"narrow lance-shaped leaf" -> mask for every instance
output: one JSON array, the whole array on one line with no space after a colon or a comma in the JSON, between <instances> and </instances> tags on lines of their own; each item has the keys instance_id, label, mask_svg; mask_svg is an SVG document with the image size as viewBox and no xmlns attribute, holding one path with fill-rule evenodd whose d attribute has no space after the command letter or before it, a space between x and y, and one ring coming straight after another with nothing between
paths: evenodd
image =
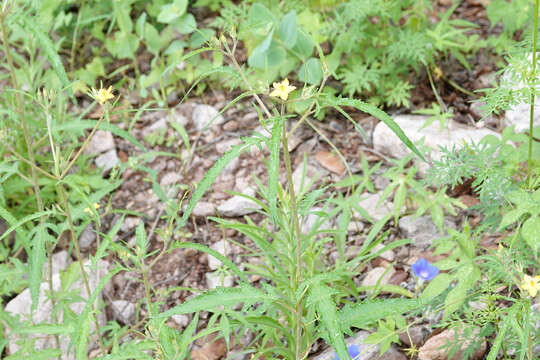
<instances>
[{"instance_id":1,"label":"narrow lance-shaped leaf","mask_svg":"<svg viewBox=\"0 0 540 360\"><path fill-rule=\"evenodd\" d=\"M180 220L178 227L182 227L185 225L195 206L200 200L209 187L210 187L221 172L228 164L232 160L240 155L244 151L250 147L247 143L242 145L238 145L233 147L222 156L204 176L194 192Z\"/></svg>"},{"instance_id":2,"label":"narrow lance-shaped leaf","mask_svg":"<svg viewBox=\"0 0 540 360\"><path fill-rule=\"evenodd\" d=\"M334 107L336 106L350 106L367 113L384 122L408 148L423 160L425 161L424 157L395 121L387 114L385 112L374 106L356 99L342 98L326 98L326 105Z\"/></svg>"}]
</instances>

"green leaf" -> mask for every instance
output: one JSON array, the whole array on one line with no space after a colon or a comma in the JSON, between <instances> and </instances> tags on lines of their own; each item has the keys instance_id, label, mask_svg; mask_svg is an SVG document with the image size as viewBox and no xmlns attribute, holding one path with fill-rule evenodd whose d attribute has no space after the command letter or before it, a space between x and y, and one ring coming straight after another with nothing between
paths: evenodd
<instances>
[{"instance_id":1,"label":"green leaf","mask_svg":"<svg viewBox=\"0 0 540 360\"><path fill-rule=\"evenodd\" d=\"M419 297L421 299L429 300L439 295L447 289L451 282L452 278L449 274L445 273L440 273L432 280L430 282L423 291Z\"/></svg>"},{"instance_id":2,"label":"green leaf","mask_svg":"<svg viewBox=\"0 0 540 360\"><path fill-rule=\"evenodd\" d=\"M35 234L32 240L29 264L30 268L29 281L29 285L32 301L32 310L35 310L38 304L43 273L43 265L47 258L45 246L47 242L54 242L54 238L48 234L47 230L42 221L36 229Z\"/></svg>"},{"instance_id":3,"label":"green leaf","mask_svg":"<svg viewBox=\"0 0 540 360\"><path fill-rule=\"evenodd\" d=\"M154 26L153 26L149 23L148 22L145 26L144 40L145 40L148 50L156 55L160 53L161 47L161 38L159 33Z\"/></svg>"},{"instance_id":4,"label":"green leaf","mask_svg":"<svg viewBox=\"0 0 540 360\"><path fill-rule=\"evenodd\" d=\"M290 49L295 46L298 34L297 27L297 22L296 11L292 10L284 16L280 24L278 31L278 35L280 39L286 47Z\"/></svg>"},{"instance_id":5,"label":"green leaf","mask_svg":"<svg viewBox=\"0 0 540 360\"><path fill-rule=\"evenodd\" d=\"M267 54L271 44L274 31L273 28L268 34L264 40L255 48L251 54L248 59L248 65L255 68L264 69L267 63Z\"/></svg>"},{"instance_id":6,"label":"green leaf","mask_svg":"<svg viewBox=\"0 0 540 360\"><path fill-rule=\"evenodd\" d=\"M116 32L113 38L109 37L105 38L105 47L110 53L116 57L121 59L132 58L135 54L139 45L139 40L136 35L130 33Z\"/></svg>"},{"instance_id":7,"label":"green leaf","mask_svg":"<svg viewBox=\"0 0 540 360\"><path fill-rule=\"evenodd\" d=\"M280 117L274 118L270 143L270 156L268 170L268 201L274 224L277 224L278 219L277 200L277 191L279 183L279 168L280 156L281 134L283 129L284 119Z\"/></svg>"},{"instance_id":8,"label":"green leaf","mask_svg":"<svg viewBox=\"0 0 540 360\"><path fill-rule=\"evenodd\" d=\"M313 54L314 44L310 37L306 34L304 32L300 31L297 36L296 44L293 48L294 51L304 59L309 57Z\"/></svg>"},{"instance_id":9,"label":"green leaf","mask_svg":"<svg viewBox=\"0 0 540 360\"><path fill-rule=\"evenodd\" d=\"M157 18L157 21L163 23L170 23L184 15L187 9L188 0L175 0L173 3L164 5L161 8L161 10Z\"/></svg>"},{"instance_id":10,"label":"green leaf","mask_svg":"<svg viewBox=\"0 0 540 360\"><path fill-rule=\"evenodd\" d=\"M423 301L416 299L383 299L385 300L369 301L364 301L360 303L352 305L347 305L344 309L340 311L339 318L343 328L349 328L353 327L360 328L364 328L369 326L381 319L388 317L402 314L419 309L423 306Z\"/></svg>"},{"instance_id":11,"label":"green leaf","mask_svg":"<svg viewBox=\"0 0 540 360\"><path fill-rule=\"evenodd\" d=\"M131 6L129 2L125 2L113 1L114 9L114 14L116 18L120 31L124 33L131 33L133 28L133 24L130 15Z\"/></svg>"},{"instance_id":12,"label":"green leaf","mask_svg":"<svg viewBox=\"0 0 540 360\"><path fill-rule=\"evenodd\" d=\"M222 171L227 165L231 161L249 148L249 144L245 144L239 145L233 147L221 157L203 177L193 194L180 220L178 227L183 227L187 222L195 206Z\"/></svg>"},{"instance_id":13,"label":"green leaf","mask_svg":"<svg viewBox=\"0 0 540 360\"><path fill-rule=\"evenodd\" d=\"M50 335L59 334L68 334L74 331L74 327L72 323L68 324L41 324L24 327L16 331L16 333L23 334L46 334Z\"/></svg>"},{"instance_id":14,"label":"green leaf","mask_svg":"<svg viewBox=\"0 0 540 360\"><path fill-rule=\"evenodd\" d=\"M263 5L259 3L254 3L250 9L248 16L248 24L249 28L253 28L255 29L259 28L266 27L270 24L275 20L275 16Z\"/></svg>"},{"instance_id":15,"label":"green leaf","mask_svg":"<svg viewBox=\"0 0 540 360\"><path fill-rule=\"evenodd\" d=\"M313 85L318 85L321 83L323 76L323 71L322 66L319 60L315 58L309 58L301 67L298 74L299 80L308 84Z\"/></svg>"},{"instance_id":16,"label":"green leaf","mask_svg":"<svg viewBox=\"0 0 540 360\"><path fill-rule=\"evenodd\" d=\"M156 316L159 318L169 317L173 315L195 313L203 310L207 311L222 306L230 307L239 303L252 304L259 302L272 301L276 299L274 297L258 289L248 286L242 286L235 288L219 288L208 291L173 308Z\"/></svg>"},{"instance_id":17,"label":"green leaf","mask_svg":"<svg viewBox=\"0 0 540 360\"><path fill-rule=\"evenodd\" d=\"M529 218L523 225L522 230L522 235L525 240L530 247L537 253L540 246L540 218L537 216Z\"/></svg>"},{"instance_id":18,"label":"green leaf","mask_svg":"<svg viewBox=\"0 0 540 360\"><path fill-rule=\"evenodd\" d=\"M189 34L193 32L197 29L197 25L195 17L191 14L187 13L182 16L182 17L172 24L181 34Z\"/></svg>"},{"instance_id":19,"label":"green leaf","mask_svg":"<svg viewBox=\"0 0 540 360\"><path fill-rule=\"evenodd\" d=\"M350 359L344 337L339 316L335 304L332 299L332 297L336 291L326 285L316 282L311 287L307 306L315 306L321 322L328 333L327 336L329 343L336 352L340 359Z\"/></svg>"},{"instance_id":20,"label":"green leaf","mask_svg":"<svg viewBox=\"0 0 540 360\"><path fill-rule=\"evenodd\" d=\"M344 98L335 98L327 97L325 105L333 107L338 106L350 106L367 113L375 117L385 123L407 147L424 161L426 161L424 157L395 121L387 114L385 112L374 106L356 99Z\"/></svg>"},{"instance_id":21,"label":"green leaf","mask_svg":"<svg viewBox=\"0 0 540 360\"><path fill-rule=\"evenodd\" d=\"M36 38L46 54L48 59L51 66L54 70L63 86L67 89L68 93L73 101L76 101L72 91L70 87L70 83L61 60L61 59L55 49L54 45L48 36L39 28L37 24L31 17L25 16L18 17L23 21L23 27L31 31Z\"/></svg>"}]
</instances>

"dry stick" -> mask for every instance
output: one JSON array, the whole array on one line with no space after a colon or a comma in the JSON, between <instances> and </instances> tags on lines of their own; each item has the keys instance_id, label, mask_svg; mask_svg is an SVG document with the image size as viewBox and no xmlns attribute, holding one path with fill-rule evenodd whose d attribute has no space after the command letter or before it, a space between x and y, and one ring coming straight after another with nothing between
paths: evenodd
<instances>
[{"instance_id":1,"label":"dry stick","mask_svg":"<svg viewBox=\"0 0 540 360\"><path fill-rule=\"evenodd\" d=\"M72 219L71 214L64 187L63 183L59 183L57 191L58 189L64 208L65 206L66 217L67 217L70 230L71 237L74 244L75 249L85 288L87 293L88 299L90 299L91 295L91 291L87 275L82 261L82 257L80 249ZM101 333L99 324L96 316L93 316L99 343L102 354L105 355L105 349ZM94 303L91 304L93 312L95 312L95 307Z\"/></svg>"},{"instance_id":2,"label":"dry stick","mask_svg":"<svg viewBox=\"0 0 540 360\"><path fill-rule=\"evenodd\" d=\"M16 90L15 96L17 103L17 111L19 115L29 159L33 187L39 211L43 212L44 208L37 176L35 168L37 168L30 137L24 114L24 109L20 95ZM19 89L12 58L7 37L7 31L5 25L5 18L7 14L7 8L4 7L7 2L4 2L3 7L0 13L0 22L2 33L2 39L5 50L5 54L8 61L9 70L13 87L17 90ZM48 279L48 283L50 292L51 302L53 309L56 307L56 300L54 296L54 287L52 281L52 256L49 252L48 270L49 274ZM55 333L54 337L57 348L60 349L59 335ZM53 310L52 319L57 324L57 315ZM40 227L42 226L45 220L44 216L40 216ZM60 354L57 359L63 359Z\"/></svg>"}]
</instances>

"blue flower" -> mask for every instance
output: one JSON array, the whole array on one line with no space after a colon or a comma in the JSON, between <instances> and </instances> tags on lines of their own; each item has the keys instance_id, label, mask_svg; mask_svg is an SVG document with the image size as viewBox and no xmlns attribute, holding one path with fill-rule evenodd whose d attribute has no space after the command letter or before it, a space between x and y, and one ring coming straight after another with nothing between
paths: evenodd
<instances>
[{"instance_id":1,"label":"blue flower","mask_svg":"<svg viewBox=\"0 0 540 360\"><path fill-rule=\"evenodd\" d=\"M435 266L430 264L426 259L422 258L416 262L416 263L411 266L415 274L415 275L424 280L431 280L439 273L439 269Z\"/></svg>"},{"instance_id":2,"label":"blue flower","mask_svg":"<svg viewBox=\"0 0 540 360\"><path fill-rule=\"evenodd\" d=\"M354 344L349 346L348 347L348 351L349 355L353 360L359 356L360 354L360 350L358 346L359 345ZM340 360L337 354L336 353L334 360Z\"/></svg>"}]
</instances>

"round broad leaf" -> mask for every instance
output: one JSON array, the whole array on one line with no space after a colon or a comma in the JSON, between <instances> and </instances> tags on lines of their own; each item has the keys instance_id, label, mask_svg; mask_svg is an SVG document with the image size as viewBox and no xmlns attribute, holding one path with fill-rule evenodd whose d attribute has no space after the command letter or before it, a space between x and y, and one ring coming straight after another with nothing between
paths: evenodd
<instances>
[{"instance_id":1,"label":"round broad leaf","mask_svg":"<svg viewBox=\"0 0 540 360\"><path fill-rule=\"evenodd\" d=\"M162 40L159 33L154 26L153 27L150 23L146 23L145 28L145 32L144 39L147 46L148 50L154 54L158 54L161 49Z\"/></svg>"},{"instance_id":2,"label":"round broad leaf","mask_svg":"<svg viewBox=\"0 0 540 360\"><path fill-rule=\"evenodd\" d=\"M189 34L193 32L197 29L197 24L195 19L193 15L188 13L177 19L172 25L174 26L175 30L176 29L182 34Z\"/></svg>"},{"instance_id":3,"label":"round broad leaf","mask_svg":"<svg viewBox=\"0 0 540 360\"><path fill-rule=\"evenodd\" d=\"M273 29L260 44L255 48L251 54L248 59L248 65L252 67L262 69L266 67L266 56L272 42Z\"/></svg>"},{"instance_id":4,"label":"round broad leaf","mask_svg":"<svg viewBox=\"0 0 540 360\"><path fill-rule=\"evenodd\" d=\"M310 37L300 30L297 34L296 44L293 48L294 51L298 54L304 59L307 58L312 55L313 52L314 44Z\"/></svg>"},{"instance_id":5,"label":"round broad leaf","mask_svg":"<svg viewBox=\"0 0 540 360\"><path fill-rule=\"evenodd\" d=\"M176 0L171 4L167 4L162 6L159 14L156 21L163 23L170 23L179 18L186 12L188 0Z\"/></svg>"},{"instance_id":6,"label":"round broad leaf","mask_svg":"<svg viewBox=\"0 0 540 360\"><path fill-rule=\"evenodd\" d=\"M258 3L254 3L250 9L248 16L248 26L251 28L263 28L267 26L275 20L275 16L263 5Z\"/></svg>"},{"instance_id":7,"label":"round broad leaf","mask_svg":"<svg viewBox=\"0 0 540 360\"><path fill-rule=\"evenodd\" d=\"M283 42L284 46L290 49L296 44L298 34L297 27L297 21L296 12L293 10L285 15L282 20L279 27L278 33L279 39Z\"/></svg>"},{"instance_id":8,"label":"round broad leaf","mask_svg":"<svg viewBox=\"0 0 540 360\"><path fill-rule=\"evenodd\" d=\"M323 73L322 66L319 60L314 58L310 58L302 65L299 71L299 80L308 84L313 85L317 85L321 83L323 77Z\"/></svg>"}]
</instances>

